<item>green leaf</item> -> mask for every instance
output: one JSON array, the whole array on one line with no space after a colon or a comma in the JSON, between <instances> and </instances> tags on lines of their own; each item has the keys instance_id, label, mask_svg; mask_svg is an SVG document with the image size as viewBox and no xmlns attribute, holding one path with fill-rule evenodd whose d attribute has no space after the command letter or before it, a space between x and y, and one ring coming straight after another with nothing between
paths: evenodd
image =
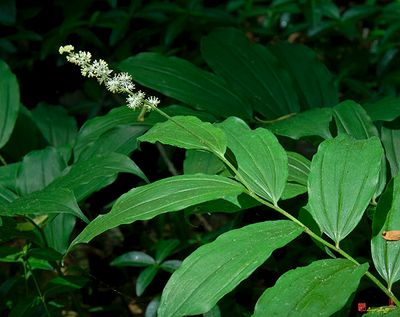
<instances>
[{"instance_id":1,"label":"green leaf","mask_svg":"<svg viewBox=\"0 0 400 317\"><path fill-rule=\"evenodd\" d=\"M144 317L157 317L157 310L159 306L160 302L160 296L157 296L153 298L147 306L146 309Z\"/></svg>"},{"instance_id":2,"label":"green leaf","mask_svg":"<svg viewBox=\"0 0 400 317\"><path fill-rule=\"evenodd\" d=\"M225 117L233 115L248 119L252 117L252 111L248 104L227 86L225 82L220 78L209 72L200 69L189 62L176 57L165 57L156 53L142 53L124 60L120 65L120 69L129 73L141 84L194 107L211 113L217 116L221 116Z\"/></svg>"},{"instance_id":3,"label":"green leaf","mask_svg":"<svg viewBox=\"0 0 400 317\"><path fill-rule=\"evenodd\" d=\"M342 308L346 303L348 299L357 289L361 278L368 269L368 264L357 265L346 259L331 259L316 261L305 267L295 269L287 272L280 277L274 286L265 291L256 304L253 317L276 316L330 316Z\"/></svg>"},{"instance_id":4,"label":"green leaf","mask_svg":"<svg viewBox=\"0 0 400 317\"><path fill-rule=\"evenodd\" d=\"M193 174L200 173L212 175L217 174L222 171L225 167L221 160L211 153L206 151L192 150L186 150L186 156L184 162L183 168L184 170L184 174Z\"/></svg>"},{"instance_id":5,"label":"green leaf","mask_svg":"<svg viewBox=\"0 0 400 317\"><path fill-rule=\"evenodd\" d=\"M31 193L15 200L8 204L0 204L0 216L7 216L24 215L35 214L68 213L76 216L87 222L89 221L87 219L83 214L78 205L72 192L68 189L60 188L52 190L48 188L41 191Z\"/></svg>"},{"instance_id":6,"label":"green leaf","mask_svg":"<svg viewBox=\"0 0 400 317\"><path fill-rule=\"evenodd\" d=\"M221 28L215 30L209 35L202 40L201 46L202 54L208 65L230 85L237 93L246 98L256 112L258 112L268 119L274 119L290 113L298 112L300 108L299 101L294 88L293 83L288 73L280 64L276 57L272 54L264 47L258 44L251 44L245 34L235 29Z\"/></svg>"},{"instance_id":7,"label":"green leaf","mask_svg":"<svg viewBox=\"0 0 400 317\"><path fill-rule=\"evenodd\" d=\"M19 170L22 164L22 163L18 162L20 163L14 163L3 166L0 167L0 185L3 186L7 187L15 191L16 191L16 181Z\"/></svg>"},{"instance_id":8,"label":"green leaf","mask_svg":"<svg viewBox=\"0 0 400 317\"><path fill-rule=\"evenodd\" d=\"M52 147L48 147L45 149L31 152L24 156L21 166L20 165L18 176L16 182L18 192L23 195L31 193L42 189L52 182L56 178L62 174L62 172L66 167L66 163L58 150Z\"/></svg>"},{"instance_id":9,"label":"green leaf","mask_svg":"<svg viewBox=\"0 0 400 317\"><path fill-rule=\"evenodd\" d=\"M64 175L57 178L47 187L50 189L67 188L74 192L77 201L80 201L87 197L94 192L114 182L119 172L131 173L140 177L145 180L147 180L145 176L135 163L126 156L118 153L107 153L109 154L95 156L85 161L79 161L66 170Z\"/></svg>"},{"instance_id":10,"label":"green leaf","mask_svg":"<svg viewBox=\"0 0 400 317\"><path fill-rule=\"evenodd\" d=\"M52 106L42 103L41 103L31 112L35 123L41 132L44 137L52 146L56 147L74 142L77 134L77 124L75 118L68 115L66 111L63 107L59 106Z\"/></svg>"},{"instance_id":11,"label":"green leaf","mask_svg":"<svg viewBox=\"0 0 400 317\"><path fill-rule=\"evenodd\" d=\"M367 139L373 136L379 137L378 131L371 119L363 108L358 104L353 101L349 100L341 103L334 107L334 115L339 135L344 134L350 135L357 139ZM386 184L386 162L382 156L381 168L378 182L373 199L380 195Z\"/></svg>"},{"instance_id":12,"label":"green leaf","mask_svg":"<svg viewBox=\"0 0 400 317\"><path fill-rule=\"evenodd\" d=\"M11 71L8 66L4 61L0 60L0 149L6 144L10 137L14 127L17 118L20 105L20 101L19 88L17 80L15 76Z\"/></svg>"},{"instance_id":13,"label":"green leaf","mask_svg":"<svg viewBox=\"0 0 400 317\"><path fill-rule=\"evenodd\" d=\"M33 248L29 249L28 256L31 257L38 259L50 261L61 261L62 259L62 254L48 247L42 247L40 248Z\"/></svg>"},{"instance_id":14,"label":"green leaf","mask_svg":"<svg viewBox=\"0 0 400 317\"><path fill-rule=\"evenodd\" d=\"M17 198L18 198L18 195L12 191L2 185L0 185L0 203L6 203L11 202Z\"/></svg>"},{"instance_id":15,"label":"green leaf","mask_svg":"<svg viewBox=\"0 0 400 317\"><path fill-rule=\"evenodd\" d=\"M235 155L238 165L238 171L241 176L251 187L254 192L272 202L276 205L282 194L286 184L288 173L288 162L287 155L285 151L271 132L263 128L259 128L255 130L251 130L242 120L231 117L226 120L218 126L224 130L228 139L228 146Z\"/></svg>"},{"instance_id":16,"label":"green leaf","mask_svg":"<svg viewBox=\"0 0 400 317\"><path fill-rule=\"evenodd\" d=\"M83 151L97 141L102 135L108 131L121 125L128 125L130 124L138 126L148 126L144 123L137 122L138 113L136 113L127 107L123 106L112 110L107 114L103 116L96 117L88 121L83 125L78 134L74 150L75 161L78 161L79 157Z\"/></svg>"},{"instance_id":17,"label":"green leaf","mask_svg":"<svg viewBox=\"0 0 400 317\"><path fill-rule=\"evenodd\" d=\"M141 272L138 277L136 283L136 295L140 297L144 292L145 290L152 281L156 275L159 270L158 266L153 265L148 267Z\"/></svg>"},{"instance_id":18,"label":"green leaf","mask_svg":"<svg viewBox=\"0 0 400 317\"><path fill-rule=\"evenodd\" d=\"M319 60L315 52L306 46L295 44L291 44L287 42L279 42L281 43L270 45L267 47L275 56L289 73L294 83L300 101L301 109L307 109L317 107L334 107L338 102L338 91L334 84L334 80L328 69Z\"/></svg>"},{"instance_id":19,"label":"green leaf","mask_svg":"<svg viewBox=\"0 0 400 317\"><path fill-rule=\"evenodd\" d=\"M103 154L112 152L124 154L129 156L137 147L137 138L143 134L149 127L142 125L136 125L132 126L126 125L120 125L116 127L109 130L98 137L99 138L82 151L79 157L79 160L85 160L89 159L94 156L99 154Z\"/></svg>"},{"instance_id":20,"label":"green leaf","mask_svg":"<svg viewBox=\"0 0 400 317\"><path fill-rule=\"evenodd\" d=\"M301 155L295 152L287 152L288 162L288 182L294 182L303 185L307 186L308 182L308 176L310 172L310 167L311 163L308 159Z\"/></svg>"},{"instance_id":21,"label":"green leaf","mask_svg":"<svg viewBox=\"0 0 400 317\"><path fill-rule=\"evenodd\" d=\"M266 127L274 133L280 135L286 136L295 139L299 139L306 136L320 136L325 139L332 138L331 134L329 130L329 124L332 118L332 108L317 108L298 113L283 120L276 121L266 125Z\"/></svg>"},{"instance_id":22,"label":"green leaf","mask_svg":"<svg viewBox=\"0 0 400 317\"><path fill-rule=\"evenodd\" d=\"M160 264L160 268L167 272L172 273L178 269L182 264L182 261L178 260L169 260Z\"/></svg>"},{"instance_id":23,"label":"green leaf","mask_svg":"<svg viewBox=\"0 0 400 317\"><path fill-rule=\"evenodd\" d=\"M358 104L350 100L348 100L341 103L334 107L334 115L338 131L338 134L347 134L357 139L366 139L373 136L379 136L377 129L370 118L365 110Z\"/></svg>"},{"instance_id":24,"label":"green leaf","mask_svg":"<svg viewBox=\"0 0 400 317\"><path fill-rule=\"evenodd\" d=\"M200 247L183 261L182 265L171 277L163 291L158 316L163 317L175 317L187 315L195 315L207 312L226 294L233 290L241 281L245 279L271 255L273 251L286 245L302 233L303 229L290 221L283 220L279 221L270 221L253 224L222 234L213 242Z\"/></svg>"},{"instance_id":25,"label":"green leaf","mask_svg":"<svg viewBox=\"0 0 400 317\"><path fill-rule=\"evenodd\" d=\"M156 262L152 257L147 254L143 252L137 251L131 251L119 256L113 260L110 264L112 266L124 267L125 266L140 267L145 266L154 265Z\"/></svg>"},{"instance_id":26,"label":"green leaf","mask_svg":"<svg viewBox=\"0 0 400 317\"><path fill-rule=\"evenodd\" d=\"M72 292L72 291L83 288L88 281L89 281L88 278L81 276L58 276L50 280L50 281L47 286L45 292L44 292L46 296L50 295L66 293Z\"/></svg>"},{"instance_id":27,"label":"green leaf","mask_svg":"<svg viewBox=\"0 0 400 317\"><path fill-rule=\"evenodd\" d=\"M138 220L147 220L163 213L181 210L187 207L207 201L223 198L228 198L235 197L243 191L243 187L238 183L227 178L219 176L195 174L197 175L186 175L170 177L147 185L132 189L118 199L108 214L98 216L84 229L72 243L71 247L79 243L86 243L98 235L109 229L113 228L122 224L128 224Z\"/></svg>"},{"instance_id":28,"label":"green leaf","mask_svg":"<svg viewBox=\"0 0 400 317\"><path fill-rule=\"evenodd\" d=\"M361 315L364 317L398 317L400 314L400 309L393 306L387 306L385 307L380 307L375 309L377 310L373 311L369 311L368 313Z\"/></svg>"},{"instance_id":29,"label":"green leaf","mask_svg":"<svg viewBox=\"0 0 400 317\"><path fill-rule=\"evenodd\" d=\"M383 231L400 230L400 175L398 175L390 182L381 198L380 199L375 212L374 215L372 227L373 235L371 242L371 249L373 261L376 268L379 273L385 280L388 284L389 288L397 281L400 279L400 241L386 241L382 235Z\"/></svg>"},{"instance_id":30,"label":"green leaf","mask_svg":"<svg viewBox=\"0 0 400 317\"><path fill-rule=\"evenodd\" d=\"M221 317L221 313L219 308L218 305L215 305L211 310L203 314L203 317Z\"/></svg>"},{"instance_id":31,"label":"green leaf","mask_svg":"<svg viewBox=\"0 0 400 317\"><path fill-rule=\"evenodd\" d=\"M43 147L43 138L32 118L31 112L26 108L22 105L20 105L18 116L13 129L11 136L5 146L0 150L14 161L18 161L22 157L31 151L36 150Z\"/></svg>"},{"instance_id":32,"label":"green leaf","mask_svg":"<svg viewBox=\"0 0 400 317\"><path fill-rule=\"evenodd\" d=\"M374 121L382 120L383 121L392 121L397 118L400 114L400 99L396 97L387 97L376 102L372 103L365 104L364 107L370 118Z\"/></svg>"},{"instance_id":33,"label":"green leaf","mask_svg":"<svg viewBox=\"0 0 400 317\"><path fill-rule=\"evenodd\" d=\"M155 143L157 141L161 143L179 147L187 149L204 150L212 152L220 156L224 155L226 148L226 137L222 130L214 126L210 123L200 121L198 118L190 116L176 116L165 122L158 123L150 129L147 133L137 139L140 141Z\"/></svg>"},{"instance_id":34,"label":"green leaf","mask_svg":"<svg viewBox=\"0 0 400 317\"><path fill-rule=\"evenodd\" d=\"M337 128L339 134L347 134L357 139L366 139L373 136L379 136L378 131L372 121L363 107L351 100L346 100L337 105L333 110Z\"/></svg>"},{"instance_id":35,"label":"green leaf","mask_svg":"<svg viewBox=\"0 0 400 317\"><path fill-rule=\"evenodd\" d=\"M178 247L180 243L179 240L175 239L170 239L168 240L162 240L157 243L156 248L155 260L159 263L163 261Z\"/></svg>"},{"instance_id":36,"label":"green leaf","mask_svg":"<svg viewBox=\"0 0 400 317\"><path fill-rule=\"evenodd\" d=\"M394 177L399 173L400 169L400 130L396 130L387 128L382 126L381 134L382 134L381 138L385 151L386 157L389 162L390 167L391 171L391 175Z\"/></svg>"},{"instance_id":37,"label":"green leaf","mask_svg":"<svg viewBox=\"0 0 400 317\"><path fill-rule=\"evenodd\" d=\"M290 183L288 182L285 187L280 199L283 200L290 199L298 196L307 192L307 186L302 185L294 183Z\"/></svg>"},{"instance_id":38,"label":"green leaf","mask_svg":"<svg viewBox=\"0 0 400 317\"><path fill-rule=\"evenodd\" d=\"M76 217L70 214L58 214L52 219L50 219L43 230L43 232L47 242L47 245L62 254L66 254L69 244L72 232L75 226L76 221Z\"/></svg>"},{"instance_id":39,"label":"green leaf","mask_svg":"<svg viewBox=\"0 0 400 317\"><path fill-rule=\"evenodd\" d=\"M350 233L359 222L373 195L378 181L381 159L383 152L379 139L375 137L365 140L355 140L345 135L321 143L317 153L312 160L308 183L310 212L314 219L325 233L338 244L343 239Z\"/></svg>"}]
</instances>

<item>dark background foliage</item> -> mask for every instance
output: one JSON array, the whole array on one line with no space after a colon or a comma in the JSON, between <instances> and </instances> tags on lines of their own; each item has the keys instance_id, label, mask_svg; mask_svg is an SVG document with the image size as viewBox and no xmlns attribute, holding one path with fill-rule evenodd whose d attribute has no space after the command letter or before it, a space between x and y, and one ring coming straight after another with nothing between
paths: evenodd
<instances>
[{"instance_id":1,"label":"dark background foliage","mask_svg":"<svg viewBox=\"0 0 400 317\"><path fill-rule=\"evenodd\" d=\"M175 1L120 1L116 0L26 1L5 0L0 3L0 56L17 76L21 93L21 103L30 111L42 103L61 106L77 120L79 128L89 119L122 105L124 101L110 94L94 81L80 76L79 71L58 54L59 45L71 44L109 62L111 67L118 67L120 61L142 52L156 52L164 55L181 57L202 68L208 69L200 53L200 39L218 27L234 27L242 30L252 42L267 44L282 41L305 44L314 50L333 75L341 100L354 99L361 103L373 102L384 97L397 97L400 78L399 56L400 4L395 1L315 1L311 0L291 1L251 1L247 0L213 1L187 0ZM160 216L151 221L139 222L110 231L66 257L65 264L85 285L66 294L53 293L46 299L55 303L52 307L55 315L75 316L75 311L81 316L142 316L148 308L147 316L151 316L151 304L155 303L171 273L160 271L141 297L136 295L137 280L144 267L124 267L110 266L110 262L123 253L135 250L154 256L164 240L180 242L171 250L169 259L182 260L195 249L229 229L264 220L279 219L277 215L266 212L259 206L235 213L193 214L182 212ZM282 273L299 265L305 265L324 256L325 250L316 248L308 237L301 237L295 244L277 252L247 280L221 301L220 308L223 316L249 316L257 299L265 288L271 286ZM182 173L184 152L170 147L159 147L143 144L140 151L135 151L132 156L151 182L169 176L173 173ZM81 207L90 219L108 210L111 203L123 193L144 182L136 176L120 175L115 183L86 198ZM43 148L47 144L35 129L21 121L2 154L8 163L19 162L29 151ZM0 263L0 296L11 302L9 291L13 290L13 297L26 297L23 279L17 279L25 273L19 264ZM342 247L360 259L369 259L369 219L365 218ZM363 280L356 298L336 316L356 315L356 309L352 302L368 302L372 307L387 300ZM315 151L320 138L294 141L281 137L280 142L310 157ZM308 199L303 195L283 202L283 206L297 215ZM7 245L21 247L32 242L25 236L7 241ZM41 316L43 312L39 305L36 312L14 312L14 316ZM1 316L7 316L10 312L8 304L3 302L0 306ZM44 288L53 273L39 273ZM74 232L79 232L85 225L79 221ZM162 103L168 105L175 101L171 98L165 98ZM32 294L27 294L26 303L30 304ZM170 169L169 163L173 165L176 171Z\"/></svg>"}]
</instances>

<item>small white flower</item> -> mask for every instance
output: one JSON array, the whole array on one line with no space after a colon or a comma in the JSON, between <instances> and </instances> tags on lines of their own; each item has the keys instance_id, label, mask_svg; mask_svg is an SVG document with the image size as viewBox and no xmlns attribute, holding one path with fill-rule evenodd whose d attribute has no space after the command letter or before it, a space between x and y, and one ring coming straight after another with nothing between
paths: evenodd
<instances>
[{"instance_id":1,"label":"small white flower","mask_svg":"<svg viewBox=\"0 0 400 317\"><path fill-rule=\"evenodd\" d=\"M96 77L99 83L101 84L109 79L109 75L113 72L108 68L108 64L105 61L100 59L101 60L96 60L88 67L87 71L88 77Z\"/></svg>"},{"instance_id":2,"label":"small white flower","mask_svg":"<svg viewBox=\"0 0 400 317\"><path fill-rule=\"evenodd\" d=\"M120 91L120 81L118 75L115 75L114 77L108 80L107 80L105 84L107 89L113 93L121 92Z\"/></svg>"},{"instance_id":3,"label":"small white flower","mask_svg":"<svg viewBox=\"0 0 400 317\"><path fill-rule=\"evenodd\" d=\"M80 51L77 53L71 53L67 56L67 60L72 63L82 67L85 67L90 64L91 58L91 53L89 52Z\"/></svg>"},{"instance_id":4,"label":"small white flower","mask_svg":"<svg viewBox=\"0 0 400 317\"><path fill-rule=\"evenodd\" d=\"M151 104L152 106L157 107L157 106L160 102L160 101L157 97L151 96L148 99L147 97L147 102Z\"/></svg>"},{"instance_id":5,"label":"small white flower","mask_svg":"<svg viewBox=\"0 0 400 317\"><path fill-rule=\"evenodd\" d=\"M64 52L69 53L73 51L74 50L74 46L70 45L65 45L67 46L60 46L59 50L59 54L63 54Z\"/></svg>"},{"instance_id":6,"label":"small white flower","mask_svg":"<svg viewBox=\"0 0 400 317\"><path fill-rule=\"evenodd\" d=\"M137 93L129 96L126 100L128 104L128 107L135 110L136 109L138 109L142 104L144 100L145 95L143 92L139 91Z\"/></svg>"},{"instance_id":7,"label":"small white flower","mask_svg":"<svg viewBox=\"0 0 400 317\"><path fill-rule=\"evenodd\" d=\"M132 91L135 87L135 86L132 81L132 77L127 73L121 73L118 75L120 83L121 91L125 90L126 91Z\"/></svg>"}]
</instances>

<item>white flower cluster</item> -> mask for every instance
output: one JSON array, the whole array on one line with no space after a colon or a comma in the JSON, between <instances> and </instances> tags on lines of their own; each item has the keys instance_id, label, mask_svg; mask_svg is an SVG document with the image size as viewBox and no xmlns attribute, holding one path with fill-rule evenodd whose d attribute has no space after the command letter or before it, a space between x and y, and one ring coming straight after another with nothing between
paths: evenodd
<instances>
[{"instance_id":1,"label":"white flower cluster","mask_svg":"<svg viewBox=\"0 0 400 317\"><path fill-rule=\"evenodd\" d=\"M86 77L93 77L97 79L100 84L104 84L109 91L113 93L124 93L128 94L127 100L127 106L132 109L139 109L141 108L146 111L150 111L160 103L159 99L153 96L148 97L146 98L145 94L140 90L136 92L134 91L135 87L131 76L127 73L121 73L115 74L111 77L112 70L109 69L107 62L101 59L92 61L92 57L90 52L79 51L75 54L73 45L67 45L59 47L59 54L67 53L67 61L80 66L82 75Z\"/></svg>"}]
</instances>

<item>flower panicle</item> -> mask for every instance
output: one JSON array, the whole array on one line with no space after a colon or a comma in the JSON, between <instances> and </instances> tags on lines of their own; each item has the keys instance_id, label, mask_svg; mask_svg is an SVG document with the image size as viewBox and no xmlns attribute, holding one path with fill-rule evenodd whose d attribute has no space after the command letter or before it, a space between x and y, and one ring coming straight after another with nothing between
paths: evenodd
<instances>
[{"instance_id":1,"label":"flower panicle","mask_svg":"<svg viewBox=\"0 0 400 317\"><path fill-rule=\"evenodd\" d=\"M81 68L81 73L84 77L95 78L101 84L105 84L106 88L112 93L124 93L128 95L126 99L127 105L130 108L135 110L140 109L143 111L149 111L157 107L160 101L157 97L151 96L147 97L142 91L135 91L135 85L133 82L132 76L125 72L119 73L115 73L111 76L113 72L109 67L106 61L101 59L92 61L92 56L90 52L81 51L75 52L74 46L69 45L59 47L59 52L61 55L65 53L67 54L66 58L68 62L75 64Z\"/></svg>"}]
</instances>

